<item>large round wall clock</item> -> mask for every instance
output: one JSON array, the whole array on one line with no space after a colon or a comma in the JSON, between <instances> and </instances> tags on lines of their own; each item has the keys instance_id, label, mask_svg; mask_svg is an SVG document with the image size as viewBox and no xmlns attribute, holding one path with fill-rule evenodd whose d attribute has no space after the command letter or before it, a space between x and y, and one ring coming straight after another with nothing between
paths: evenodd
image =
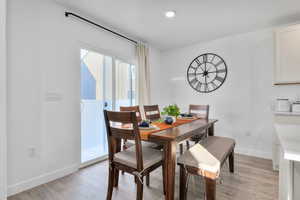
<instances>
[{"instance_id":1,"label":"large round wall clock","mask_svg":"<svg viewBox=\"0 0 300 200\"><path fill-rule=\"evenodd\" d=\"M194 59L190 64L187 70L187 79L191 87L195 90L202 93L208 93L214 91L222 86L222 85L225 81L227 76L227 66L224 60L219 56L215 54L211 53L207 53L199 56Z\"/></svg>"}]
</instances>

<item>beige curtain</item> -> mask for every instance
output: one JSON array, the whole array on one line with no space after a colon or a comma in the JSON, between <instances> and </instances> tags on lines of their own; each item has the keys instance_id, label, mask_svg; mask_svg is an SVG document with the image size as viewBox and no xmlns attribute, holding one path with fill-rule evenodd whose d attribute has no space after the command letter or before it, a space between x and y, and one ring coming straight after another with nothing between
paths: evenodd
<instances>
[{"instance_id":1,"label":"beige curtain","mask_svg":"<svg viewBox=\"0 0 300 200\"><path fill-rule=\"evenodd\" d=\"M147 46L143 44L139 43L136 48L138 65L138 102L140 106L150 104L150 75L149 56L149 50Z\"/></svg>"}]
</instances>

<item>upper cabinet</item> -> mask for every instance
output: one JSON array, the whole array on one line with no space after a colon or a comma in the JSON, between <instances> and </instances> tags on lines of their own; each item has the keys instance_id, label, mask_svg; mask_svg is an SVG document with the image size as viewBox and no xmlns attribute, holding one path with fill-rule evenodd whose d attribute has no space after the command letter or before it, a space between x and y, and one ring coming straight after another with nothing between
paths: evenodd
<instances>
[{"instance_id":1,"label":"upper cabinet","mask_svg":"<svg viewBox=\"0 0 300 200\"><path fill-rule=\"evenodd\" d=\"M274 81L274 85L293 84L300 84L300 25L293 25L286 27L280 28L275 31L275 60Z\"/></svg>"}]
</instances>

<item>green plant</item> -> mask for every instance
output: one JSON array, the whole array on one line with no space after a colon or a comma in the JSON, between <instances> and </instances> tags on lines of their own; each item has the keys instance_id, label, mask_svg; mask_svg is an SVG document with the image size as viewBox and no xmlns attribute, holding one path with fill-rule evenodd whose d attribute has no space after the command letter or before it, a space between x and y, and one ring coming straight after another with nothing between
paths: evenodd
<instances>
[{"instance_id":1,"label":"green plant","mask_svg":"<svg viewBox=\"0 0 300 200\"><path fill-rule=\"evenodd\" d=\"M179 107L175 104L171 105L170 105L163 108L163 112L160 113L163 115L174 116L176 117L180 115L180 111Z\"/></svg>"}]
</instances>

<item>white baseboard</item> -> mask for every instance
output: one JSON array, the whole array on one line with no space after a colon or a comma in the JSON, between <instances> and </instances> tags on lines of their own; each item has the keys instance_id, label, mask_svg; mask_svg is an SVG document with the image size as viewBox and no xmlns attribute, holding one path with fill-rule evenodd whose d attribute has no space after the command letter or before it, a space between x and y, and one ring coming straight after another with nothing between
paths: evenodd
<instances>
[{"instance_id":1,"label":"white baseboard","mask_svg":"<svg viewBox=\"0 0 300 200\"><path fill-rule=\"evenodd\" d=\"M9 196L31 189L38 186L52 181L63 177L78 171L79 167L80 167L79 164L75 164L68 167L51 172L47 173L37 177L24 181L17 183L18 184L8 186L8 192L7 190L8 196Z\"/></svg>"},{"instance_id":2,"label":"white baseboard","mask_svg":"<svg viewBox=\"0 0 300 200\"><path fill-rule=\"evenodd\" d=\"M272 159L272 152L265 152L252 149L239 148L235 148L235 153L251 156L262 158L268 159Z\"/></svg>"}]
</instances>

